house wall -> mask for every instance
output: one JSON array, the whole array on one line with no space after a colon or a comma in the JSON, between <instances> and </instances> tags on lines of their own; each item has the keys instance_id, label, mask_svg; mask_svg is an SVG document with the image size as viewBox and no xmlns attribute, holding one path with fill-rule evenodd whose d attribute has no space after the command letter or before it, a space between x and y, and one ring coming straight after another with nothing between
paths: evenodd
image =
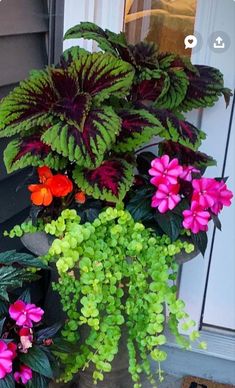
<instances>
[{"instance_id":1,"label":"house wall","mask_svg":"<svg viewBox=\"0 0 235 388\"><path fill-rule=\"evenodd\" d=\"M54 62L62 50L63 19L64 1L46 0L10 0L0 2L0 99L7 95L18 83L28 75L30 70L42 68L50 62ZM30 206L29 197L27 186L24 182L28 175L32 173L31 169L27 169L8 175L5 169L3 161L3 152L9 139L0 139L0 246L0 251L11 249L20 249L22 246L19 239L11 240L2 236L3 231L23 221L28 215ZM22 184L23 188L19 188Z\"/></svg>"}]
</instances>

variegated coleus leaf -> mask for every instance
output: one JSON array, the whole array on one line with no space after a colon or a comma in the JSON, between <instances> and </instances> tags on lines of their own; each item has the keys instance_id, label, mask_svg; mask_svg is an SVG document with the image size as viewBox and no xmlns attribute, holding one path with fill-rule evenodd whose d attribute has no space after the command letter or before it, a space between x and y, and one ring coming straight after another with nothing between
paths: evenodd
<instances>
[{"instance_id":1,"label":"variegated coleus leaf","mask_svg":"<svg viewBox=\"0 0 235 388\"><path fill-rule=\"evenodd\" d=\"M198 73L187 71L187 75L189 80L189 84L188 89L186 95L184 99L179 106L178 109L185 112L194 109L194 108L209 107L214 105L221 95L224 95L227 106L229 103L229 99L232 94L230 90L224 87L223 75L218 69L211 67L207 66L195 65Z\"/></svg>"},{"instance_id":2,"label":"variegated coleus leaf","mask_svg":"<svg viewBox=\"0 0 235 388\"><path fill-rule=\"evenodd\" d=\"M136 149L141 145L151 140L152 136L161 134L164 130L164 128L159 120L152 114L145 109L130 109L118 111L118 113L122 120L121 129L120 133L117 138L116 144L114 147L114 151L121 152L128 152L132 151Z\"/></svg>"},{"instance_id":3,"label":"variegated coleus leaf","mask_svg":"<svg viewBox=\"0 0 235 388\"><path fill-rule=\"evenodd\" d=\"M19 169L29 166L41 166L46 165L51 168L55 170L59 170L65 168L67 163L66 159L52 151L51 147L47 145L40 140L40 136L36 135L31 136L20 139L15 139L9 143L4 152L4 162L8 173L11 173Z\"/></svg>"},{"instance_id":4,"label":"variegated coleus leaf","mask_svg":"<svg viewBox=\"0 0 235 388\"><path fill-rule=\"evenodd\" d=\"M81 22L81 23L71 28L65 33L64 40L69 39L77 39L82 38L96 41L101 50L112 54L117 56L116 45L120 45L125 47L127 45L124 33L116 34L108 30L103 30L102 28L91 22Z\"/></svg>"},{"instance_id":5,"label":"variegated coleus leaf","mask_svg":"<svg viewBox=\"0 0 235 388\"><path fill-rule=\"evenodd\" d=\"M80 91L90 94L95 100L95 102L100 102L107 98L109 98L110 94L117 97L125 97L129 91L134 75L134 71L132 66L125 62L116 58L111 55L100 52L86 55L82 55L78 60L72 62L68 70L69 74L77 80Z\"/></svg>"},{"instance_id":6,"label":"variegated coleus leaf","mask_svg":"<svg viewBox=\"0 0 235 388\"><path fill-rule=\"evenodd\" d=\"M0 137L8 137L20 132L30 130L36 126L46 123L48 124L51 120L50 110L58 97L52 83L47 70L34 71L27 80L23 81L6 97L0 102Z\"/></svg>"},{"instance_id":7,"label":"variegated coleus leaf","mask_svg":"<svg viewBox=\"0 0 235 388\"><path fill-rule=\"evenodd\" d=\"M88 55L89 53L88 51L78 46L74 46L64 51L60 58L60 62L58 66L57 67L67 68L72 62L78 59L83 55Z\"/></svg>"},{"instance_id":8,"label":"variegated coleus leaf","mask_svg":"<svg viewBox=\"0 0 235 388\"><path fill-rule=\"evenodd\" d=\"M123 199L130 188L134 180L133 165L123 159L114 158L105 161L98 167L92 170L79 168L79 166L75 167L73 174L73 178L78 186L87 194L90 195L96 199L99 199L117 203Z\"/></svg>"},{"instance_id":9,"label":"variegated coleus leaf","mask_svg":"<svg viewBox=\"0 0 235 388\"><path fill-rule=\"evenodd\" d=\"M186 56L181 56L177 54L171 53L160 53L157 58L158 59L159 67L164 71L168 71L169 69L182 70L187 70L193 73L197 73L198 75L198 71L196 67L191 62L190 58Z\"/></svg>"},{"instance_id":10,"label":"variegated coleus leaf","mask_svg":"<svg viewBox=\"0 0 235 388\"><path fill-rule=\"evenodd\" d=\"M97 108L91 108L86 115L87 106L85 98L87 96L83 96L83 102L81 99L77 101L78 106L83 104L83 112L80 116L79 110L75 109L72 109L73 115L72 119L65 121L59 121L48 129L46 131L42 136L42 140L47 144L55 151L67 158L72 162L75 161L79 166L83 166L89 168L93 168L99 166L104 158L104 154L110 149L115 140L117 135L120 131L121 127L121 120L111 107L105 106ZM65 115L70 111L64 107L63 108Z\"/></svg>"},{"instance_id":11,"label":"variegated coleus leaf","mask_svg":"<svg viewBox=\"0 0 235 388\"><path fill-rule=\"evenodd\" d=\"M180 69L175 69L171 68L167 73L169 78L169 87L167 91L162 95L158 98L154 105L158 108L174 110L178 108L178 107L184 99L187 92L188 87L189 83L188 79L184 71Z\"/></svg>"},{"instance_id":12,"label":"variegated coleus leaf","mask_svg":"<svg viewBox=\"0 0 235 388\"><path fill-rule=\"evenodd\" d=\"M68 157L71 161L76 160L78 164L90 168L97 167L103 159L103 155L110 147L120 130L120 120L111 107L99 104L111 95L115 97L125 97L129 90L133 77L133 70L130 65L108 54L99 53L89 54L83 53L78 59L74 61L66 68L49 68L43 72L37 72L13 91L0 105L0 135L5 136L33 129L39 124L45 132L42 136L42 140L54 150L64 156Z\"/></svg>"},{"instance_id":13,"label":"variegated coleus leaf","mask_svg":"<svg viewBox=\"0 0 235 388\"><path fill-rule=\"evenodd\" d=\"M125 97L129 90L132 83L133 75L133 68L128 64L108 54L98 53L81 55L80 58L72 62L68 68L49 68L44 71L34 71L29 78L13 90L0 104L0 136L11 136L17 133L31 129L38 125L43 126L47 126L53 123L56 116L61 112L60 117L63 121L63 105L70 106L70 114L74 117L74 109L78 109L77 102L80 94L88 96L87 99L91 98L93 104L98 103L109 97L109 95ZM67 114L65 120L70 120L67 109ZM83 115L83 104L79 115ZM60 112L58 107L61 107Z\"/></svg>"},{"instance_id":14,"label":"variegated coleus leaf","mask_svg":"<svg viewBox=\"0 0 235 388\"><path fill-rule=\"evenodd\" d=\"M152 71L147 69L141 73L136 80L132 88L131 93L131 99L135 102L140 102L148 104L148 102L156 102L164 96L167 92L170 86L170 80L167 73L160 70L154 70Z\"/></svg>"},{"instance_id":15,"label":"variegated coleus leaf","mask_svg":"<svg viewBox=\"0 0 235 388\"><path fill-rule=\"evenodd\" d=\"M161 109L157 109L151 108L150 111L161 123L164 129L160 136L168 140L171 140L175 142L179 142L182 145L194 150L197 150L201 143L201 139L205 139L205 133L197 128L192 124L186 121L185 121L178 117L173 113L167 110Z\"/></svg>"},{"instance_id":16,"label":"variegated coleus leaf","mask_svg":"<svg viewBox=\"0 0 235 388\"><path fill-rule=\"evenodd\" d=\"M210 156L206 154L199 151L195 151L176 142L171 141L169 140L170 141L165 141L160 143L159 146L159 155L162 155L166 154L170 156L170 158L176 158L178 159L180 164L183 165L190 166L194 166L200 168L204 168L210 166L216 165L216 161Z\"/></svg>"}]
</instances>

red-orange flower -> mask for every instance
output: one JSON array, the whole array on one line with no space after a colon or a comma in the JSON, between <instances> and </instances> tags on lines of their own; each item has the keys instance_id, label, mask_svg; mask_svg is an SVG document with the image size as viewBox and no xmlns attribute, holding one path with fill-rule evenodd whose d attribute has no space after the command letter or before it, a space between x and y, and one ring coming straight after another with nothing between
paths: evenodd
<instances>
[{"instance_id":1,"label":"red-orange flower","mask_svg":"<svg viewBox=\"0 0 235 388\"><path fill-rule=\"evenodd\" d=\"M37 171L39 176L39 180L42 184L46 183L47 180L53 176L52 172L50 168L46 166L41 166L43 167L38 167Z\"/></svg>"},{"instance_id":2,"label":"red-orange flower","mask_svg":"<svg viewBox=\"0 0 235 388\"><path fill-rule=\"evenodd\" d=\"M63 197L69 194L73 189L73 184L71 180L66 176L61 174L57 174L47 180L47 185L51 191L52 195L56 197Z\"/></svg>"},{"instance_id":3,"label":"red-orange flower","mask_svg":"<svg viewBox=\"0 0 235 388\"><path fill-rule=\"evenodd\" d=\"M52 203L53 197L50 188L43 184L33 184L28 186L29 191L33 192L32 193L31 196L31 200L34 205L40 206L45 205L43 206L48 206Z\"/></svg>"},{"instance_id":4,"label":"red-orange flower","mask_svg":"<svg viewBox=\"0 0 235 388\"><path fill-rule=\"evenodd\" d=\"M78 191L75 195L75 201L81 204L84 204L86 200L86 196L84 192L80 191L79 193Z\"/></svg>"}]
</instances>

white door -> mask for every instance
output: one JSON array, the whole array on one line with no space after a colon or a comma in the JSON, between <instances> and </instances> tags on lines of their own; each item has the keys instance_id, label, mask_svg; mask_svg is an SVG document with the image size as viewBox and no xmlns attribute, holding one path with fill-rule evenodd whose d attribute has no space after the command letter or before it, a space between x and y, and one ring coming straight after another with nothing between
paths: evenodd
<instances>
[{"instance_id":1,"label":"white door","mask_svg":"<svg viewBox=\"0 0 235 388\"><path fill-rule=\"evenodd\" d=\"M223 229L215 232L211 226L208 248L204 260L201 256L191 262L183 265L180 289L180 295L187 303L187 308L192 317L198 322L198 326L202 328L209 327L223 329L235 330L235 208L235 200L231 208L225 208L221 217ZM235 86L235 23L235 2L231 0L199 0L198 5L195 30L200 33L203 38L203 46L200 51L193 53L193 62L210 65L219 68L224 75L225 85L234 90ZM234 100L226 110L223 98L211 109L205 110L198 117L198 122L203 130L207 133L207 138L202 147L205 152L215 157L218 163L216 167L208 168L207 176L229 176L228 185L234 192L235 188L235 125ZM231 44L227 51L215 53L207 44L210 35L218 31L226 32L231 40Z\"/></svg>"}]
</instances>

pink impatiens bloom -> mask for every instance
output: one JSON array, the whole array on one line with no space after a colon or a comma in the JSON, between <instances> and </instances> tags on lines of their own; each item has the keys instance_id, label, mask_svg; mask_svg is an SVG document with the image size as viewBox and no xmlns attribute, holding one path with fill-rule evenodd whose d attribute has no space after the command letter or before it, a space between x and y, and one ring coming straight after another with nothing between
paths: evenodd
<instances>
[{"instance_id":1,"label":"pink impatiens bloom","mask_svg":"<svg viewBox=\"0 0 235 388\"><path fill-rule=\"evenodd\" d=\"M28 304L24 302L21 300L17 300L15 303L10 306L9 311L10 317L14 320L15 320L17 325L20 326L31 327L33 326L33 322L37 323L41 321L44 311L40 308L38 307L34 304Z\"/></svg>"},{"instance_id":2,"label":"pink impatiens bloom","mask_svg":"<svg viewBox=\"0 0 235 388\"><path fill-rule=\"evenodd\" d=\"M191 205L191 209L189 210L184 210L183 213L184 218L183 225L185 229L189 229L190 230L195 234L196 234L201 231L207 231L208 229L208 224L210 217L210 213L207 211L203 210L197 202L193 201Z\"/></svg>"},{"instance_id":3,"label":"pink impatiens bloom","mask_svg":"<svg viewBox=\"0 0 235 388\"><path fill-rule=\"evenodd\" d=\"M210 178L202 178L198 179L193 179L192 184L194 190L192 198L192 201L196 201L201 207L201 208L206 209L210 208L215 204L218 202L218 194L219 182L214 179Z\"/></svg>"},{"instance_id":4,"label":"pink impatiens bloom","mask_svg":"<svg viewBox=\"0 0 235 388\"><path fill-rule=\"evenodd\" d=\"M200 173L200 170L199 170L192 166L183 166L183 170L179 177L180 178L183 180L190 182L192 181L192 173Z\"/></svg>"},{"instance_id":5,"label":"pink impatiens bloom","mask_svg":"<svg viewBox=\"0 0 235 388\"><path fill-rule=\"evenodd\" d=\"M9 349L7 344L3 341L0 340L0 379L6 378L5 377L6 375L12 372L12 362L14 357L13 352L13 351Z\"/></svg>"},{"instance_id":6,"label":"pink impatiens bloom","mask_svg":"<svg viewBox=\"0 0 235 388\"><path fill-rule=\"evenodd\" d=\"M227 186L224 181L220 181L222 182L219 182L219 186L217 190L218 196L217 202L211 207L212 212L217 215L218 215L221 210L222 210L223 206L229 206L231 205L231 201L233 197L233 193L229 190L228 190Z\"/></svg>"},{"instance_id":7,"label":"pink impatiens bloom","mask_svg":"<svg viewBox=\"0 0 235 388\"><path fill-rule=\"evenodd\" d=\"M179 184L173 185L160 184L157 191L153 197L152 196L152 201L151 206L155 208L157 206L160 213L164 213L168 211L173 209L179 203L181 199L180 195L178 194L179 190Z\"/></svg>"},{"instance_id":8,"label":"pink impatiens bloom","mask_svg":"<svg viewBox=\"0 0 235 388\"><path fill-rule=\"evenodd\" d=\"M20 371L14 373L14 378L17 383L23 383L21 384L26 385L28 381L32 379L32 369L25 365L21 365L20 367Z\"/></svg>"},{"instance_id":9,"label":"pink impatiens bloom","mask_svg":"<svg viewBox=\"0 0 235 388\"><path fill-rule=\"evenodd\" d=\"M154 177L151 179L151 183L156 186L158 186L161 184L177 184L177 180L180 175L183 171L183 169L179 164L177 159L176 158L170 161L170 159L168 155L163 155L162 157L154 159L151 163L151 167L153 167L149 170L149 174Z\"/></svg>"}]
</instances>

